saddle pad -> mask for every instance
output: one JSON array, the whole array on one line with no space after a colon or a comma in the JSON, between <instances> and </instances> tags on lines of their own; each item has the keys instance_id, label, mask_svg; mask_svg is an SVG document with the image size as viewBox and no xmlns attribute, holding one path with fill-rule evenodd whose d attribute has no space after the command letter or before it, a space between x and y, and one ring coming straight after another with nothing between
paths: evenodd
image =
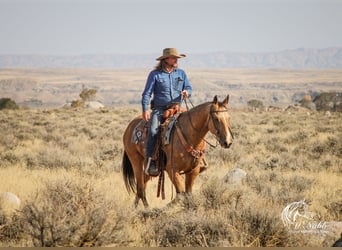
<instances>
[{"instance_id":1,"label":"saddle pad","mask_svg":"<svg viewBox=\"0 0 342 250\"><path fill-rule=\"evenodd\" d=\"M146 122L143 120L141 120L136 126L133 131L132 138L133 139L131 139L133 143L138 144L141 140L142 142L144 130L145 124Z\"/></svg>"}]
</instances>

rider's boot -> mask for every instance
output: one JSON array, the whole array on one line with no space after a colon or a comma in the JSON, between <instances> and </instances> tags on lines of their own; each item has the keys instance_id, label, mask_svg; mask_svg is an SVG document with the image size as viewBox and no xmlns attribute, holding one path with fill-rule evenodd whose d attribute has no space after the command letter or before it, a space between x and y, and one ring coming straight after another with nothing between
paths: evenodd
<instances>
[{"instance_id":1,"label":"rider's boot","mask_svg":"<svg viewBox=\"0 0 342 250\"><path fill-rule=\"evenodd\" d=\"M158 176L160 172L156 164L156 162L157 161L153 160L150 156L147 161L146 169L145 170L145 174L150 176L154 177Z\"/></svg>"}]
</instances>

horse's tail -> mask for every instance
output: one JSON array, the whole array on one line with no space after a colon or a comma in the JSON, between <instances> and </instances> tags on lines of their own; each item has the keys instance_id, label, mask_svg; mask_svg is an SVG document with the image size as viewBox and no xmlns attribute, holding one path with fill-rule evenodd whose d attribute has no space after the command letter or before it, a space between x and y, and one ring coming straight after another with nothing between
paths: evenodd
<instances>
[{"instance_id":1,"label":"horse's tail","mask_svg":"<svg viewBox=\"0 0 342 250\"><path fill-rule=\"evenodd\" d=\"M131 163L125 150L124 152L122 164L123 176L126 188L129 194L132 191L134 194L136 191L136 182L135 180L133 168Z\"/></svg>"}]
</instances>

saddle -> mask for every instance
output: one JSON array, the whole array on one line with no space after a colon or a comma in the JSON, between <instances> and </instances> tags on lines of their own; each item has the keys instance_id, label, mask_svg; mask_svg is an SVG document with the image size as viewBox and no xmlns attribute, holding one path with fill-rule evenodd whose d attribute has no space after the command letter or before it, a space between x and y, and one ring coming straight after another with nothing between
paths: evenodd
<instances>
[{"instance_id":1,"label":"saddle","mask_svg":"<svg viewBox=\"0 0 342 250\"><path fill-rule=\"evenodd\" d=\"M180 113L185 111L185 109L181 109L179 108L179 104L177 104L164 111L163 117L165 120L163 124L161 124L160 132L159 133L158 140L164 141L163 142L163 144L169 144L170 137L172 129ZM131 141L136 144L140 143L144 143L146 140L148 131L149 123L144 120L141 120L136 126L133 131L132 137Z\"/></svg>"},{"instance_id":2,"label":"saddle","mask_svg":"<svg viewBox=\"0 0 342 250\"><path fill-rule=\"evenodd\" d=\"M173 116L177 113L181 113L186 111L186 109L185 108L181 108L179 104L180 103L175 103L173 104L172 104L168 107L167 108L163 115L163 118L167 120L169 118Z\"/></svg>"}]
</instances>

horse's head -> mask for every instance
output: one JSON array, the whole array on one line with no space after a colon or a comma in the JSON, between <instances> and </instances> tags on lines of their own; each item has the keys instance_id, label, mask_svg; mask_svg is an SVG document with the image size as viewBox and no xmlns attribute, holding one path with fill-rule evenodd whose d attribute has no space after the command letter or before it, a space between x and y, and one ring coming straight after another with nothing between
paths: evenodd
<instances>
[{"instance_id":1,"label":"horse's head","mask_svg":"<svg viewBox=\"0 0 342 250\"><path fill-rule=\"evenodd\" d=\"M219 102L217 96L215 96L212 104L210 108L210 112L209 131L213 134L215 135L221 146L225 148L229 148L231 145L233 141L234 137L230 128L230 117L228 111L229 94L222 102Z\"/></svg>"}]
</instances>

